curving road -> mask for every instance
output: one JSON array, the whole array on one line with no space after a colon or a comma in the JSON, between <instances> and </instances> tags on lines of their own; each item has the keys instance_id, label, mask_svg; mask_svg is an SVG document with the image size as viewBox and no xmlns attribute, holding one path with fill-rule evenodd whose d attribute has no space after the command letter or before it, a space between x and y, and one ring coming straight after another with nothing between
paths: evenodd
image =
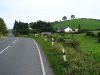
<instances>
[{"instance_id":1,"label":"curving road","mask_svg":"<svg viewBox=\"0 0 100 75\"><path fill-rule=\"evenodd\" d=\"M28 38L21 38L11 37L11 38L4 40L0 41L0 75L54 75L51 68L49 63L43 51L39 45L32 39Z\"/></svg>"}]
</instances>

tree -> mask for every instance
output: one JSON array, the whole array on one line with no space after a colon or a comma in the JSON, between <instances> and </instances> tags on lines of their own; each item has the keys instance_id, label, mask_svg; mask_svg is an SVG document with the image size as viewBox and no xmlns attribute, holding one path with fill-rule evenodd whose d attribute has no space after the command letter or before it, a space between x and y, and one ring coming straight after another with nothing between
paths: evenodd
<instances>
[{"instance_id":1,"label":"tree","mask_svg":"<svg viewBox=\"0 0 100 75\"><path fill-rule=\"evenodd\" d=\"M13 33L16 34L20 34L24 35L29 34L30 31L28 23L18 22L15 20L14 26L13 29Z\"/></svg>"},{"instance_id":2,"label":"tree","mask_svg":"<svg viewBox=\"0 0 100 75\"><path fill-rule=\"evenodd\" d=\"M48 32L53 32L54 31L51 25L51 23L43 21L40 21L40 20L36 22L31 22L30 25L31 29L32 27L32 32L35 33Z\"/></svg>"},{"instance_id":3,"label":"tree","mask_svg":"<svg viewBox=\"0 0 100 75\"><path fill-rule=\"evenodd\" d=\"M100 32L97 33L98 41L100 44Z\"/></svg>"},{"instance_id":4,"label":"tree","mask_svg":"<svg viewBox=\"0 0 100 75\"><path fill-rule=\"evenodd\" d=\"M78 32L82 31L81 30L81 27L79 23L78 28Z\"/></svg>"},{"instance_id":5,"label":"tree","mask_svg":"<svg viewBox=\"0 0 100 75\"><path fill-rule=\"evenodd\" d=\"M71 15L71 19L75 19L75 15Z\"/></svg>"},{"instance_id":6,"label":"tree","mask_svg":"<svg viewBox=\"0 0 100 75\"><path fill-rule=\"evenodd\" d=\"M7 32L7 28L5 23L3 19L1 17L0 19L0 34L5 35Z\"/></svg>"},{"instance_id":7,"label":"tree","mask_svg":"<svg viewBox=\"0 0 100 75\"><path fill-rule=\"evenodd\" d=\"M67 18L68 17L64 16L63 15L62 20L66 21L64 20L67 20Z\"/></svg>"}]
</instances>

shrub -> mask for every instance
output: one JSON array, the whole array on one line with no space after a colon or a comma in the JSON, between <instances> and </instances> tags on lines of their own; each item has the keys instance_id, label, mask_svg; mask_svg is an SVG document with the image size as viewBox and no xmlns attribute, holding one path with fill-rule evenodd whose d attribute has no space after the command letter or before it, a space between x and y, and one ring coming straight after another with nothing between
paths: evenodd
<instances>
[{"instance_id":1,"label":"shrub","mask_svg":"<svg viewBox=\"0 0 100 75\"><path fill-rule=\"evenodd\" d=\"M61 37L56 40L59 42L64 42L65 41L64 38Z\"/></svg>"},{"instance_id":2,"label":"shrub","mask_svg":"<svg viewBox=\"0 0 100 75\"><path fill-rule=\"evenodd\" d=\"M99 31L97 35L98 37L98 41L100 44L100 33Z\"/></svg>"},{"instance_id":3,"label":"shrub","mask_svg":"<svg viewBox=\"0 0 100 75\"><path fill-rule=\"evenodd\" d=\"M98 32L97 36L100 38L100 32Z\"/></svg>"},{"instance_id":4,"label":"shrub","mask_svg":"<svg viewBox=\"0 0 100 75\"><path fill-rule=\"evenodd\" d=\"M0 36L4 36L3 35L0 31Z\"/></svg>"},{"instance_id":5,"label":"shrub","mask_svg":"<svg viewBox=\"0 0 100 75\"><path fill-rule=\"evenodd\" d=\"M79 50L80 43L79 42L79 41L72 39L68 40L66 40L65 44L70 47L74 48L75 50Z\"/></svg>"},{"instance_id":6,"label":"shrub","mask_svg":"<svg viewBox=\"0 0 100 75\"><path fill-rule=\"evenodd\" d=\"M53 47L54 51L55 50L61 51L63 48L63 47L60 43L55 43L55 45Z\"/></svg>"},{"instance_id":7,"label":"shrub","mask_svg":"<svg viewBox=\"0 0 100 75\"><path fill-rule=\"evenodd\" d=\"M21 35L19 33L15 33L14 35L15 37Z\"/></svg>"},{"instance_id":8,"label":"shrub","mask_svg":"<svg viewBox=\"0 0 100 75\"><path fill-rule=\"evenodd\" d=\"M92 32L86 32L86 36L88 36L95 37L96 35Z\"/></svg>"},{"instance_id":9,"label":"shrub","mask_svg":"<svg viewBox=\"0 0 100 75\"><path fill-rule=\"evenodd\" d=\"M100 28L95 29L98 30L100 30Z\"/></svg>"},{"instance_id":10,"label":"shrub","mask_svg":"<svg viewBox=\"0 0 100 75\"><path fill-rule=\"evenodd\" d=\"M82 29L81 28L80 33L84 33L90 31L87 29Z\"/></svg>"},{"instance_id":11,"label":"shrub","mask_svg":"<svg viewBox=\"0 0 100 75\"><path fill-rule=\"evenodd\" d=\"M98 38L98 42L100 43L100 38Z\"/></svg>"}]
</instances>

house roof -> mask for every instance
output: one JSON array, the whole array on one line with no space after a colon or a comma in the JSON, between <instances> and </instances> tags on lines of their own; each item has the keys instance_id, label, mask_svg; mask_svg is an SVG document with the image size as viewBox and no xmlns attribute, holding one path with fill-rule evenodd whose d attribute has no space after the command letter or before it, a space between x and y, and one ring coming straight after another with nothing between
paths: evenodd
<instances>
[{"instance_id":1,"label":"house roof","mask_svg":"<svg viewBox=\"0 0 100 75\"><path fill-rule=\"evenodd\" d=\"M72 28L69 27L65 27L61 30L70 29Z\"/></svg>"},{"instance_id":2,"label":"house roof","mask_svg":"<svg viewBox=\"0 0 100 75\"><path fill-rule=\"evenodd\" d=\"M57 31L59 32L63 32L66 28L70 28L71 29L70 27L65 27Z\"/></svg>"}]
</instances>

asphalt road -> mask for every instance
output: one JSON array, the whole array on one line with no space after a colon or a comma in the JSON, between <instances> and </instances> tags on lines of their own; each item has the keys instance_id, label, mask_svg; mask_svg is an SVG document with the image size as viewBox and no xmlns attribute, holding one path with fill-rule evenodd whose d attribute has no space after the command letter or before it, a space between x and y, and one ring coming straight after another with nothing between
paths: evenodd
<instances>
[{"instance_id":1,"label":"asphalt road","mask_svg":"<svg viewBox=\"0 0 100 75\"><path fill-rule=\"evenodd\" d=\"M52 71L51 67L42 49L33 39L27 38L21 38L11 37L11 38L4 40L0 41L0 75L54 75Z\"/></svg>"}]
</instances>

